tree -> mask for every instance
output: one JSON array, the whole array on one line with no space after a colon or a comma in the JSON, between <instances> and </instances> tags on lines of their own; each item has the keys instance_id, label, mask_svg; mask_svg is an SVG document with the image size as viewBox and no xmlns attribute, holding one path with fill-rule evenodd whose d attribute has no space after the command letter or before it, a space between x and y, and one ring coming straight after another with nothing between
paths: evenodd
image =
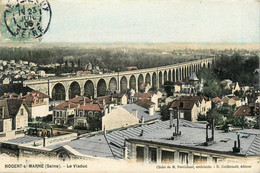
<instances>
[{"instance_id":1,"label":"tree","mask_svg":"<svg viewBox=\"0 0 260 173\"><path fill-rule=\"evenodd\" d=\"M219 82L212 69L209 69L203 68L199 73L198 75L200 79L204 79L204 85L202 91L202 95L206 96L207 97L213 98L221 95L221 87L219 86Z\"/></svg>"},{"instance_id":2,"label":"tree","mask_svg":"<svg viewBox=\"0 0 260 173\"><path fill-rule=\"evenodd\" d=\"M167 96L172 96L173 94L173 82L171 81L166 81L164 84L164 89L167 94Z\"/></svg>"},{"instance_id":3,"label":"tree","mask_svg":"<svg viewBox=\"0 0 260 173\"><path fill-rule=\"evenodd\" d=\"M163 105L161 108L161 120L163 121L171 119L170 118L170 114L169 110L171 103L167 104L169 105Z\"/></svg>"}]
</instances>

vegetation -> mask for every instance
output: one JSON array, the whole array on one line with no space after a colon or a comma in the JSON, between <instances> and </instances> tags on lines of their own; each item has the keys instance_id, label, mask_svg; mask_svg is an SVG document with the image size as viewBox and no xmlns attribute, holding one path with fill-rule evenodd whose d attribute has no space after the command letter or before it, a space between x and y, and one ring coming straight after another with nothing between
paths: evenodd
<instances>
[{"instance_id":1,"label":"vegetation","mask_svg":"<svg viewBox=\"0 0 260 173\"><path fill-rule=\"evenodd\" d=\"M199 71L198 76L199 78L204 80L204 86L201 94L212 98L216 97L220 97L223 95L231 94L231 89L225 89L220 86L220 82L225 79L229 79L233 81L233 82L237 82L241 85L253 85L255 84L253 83L258 81L257 76L253 74L254 70L258 68L259 60L256 56L247 58L245 58L237 54L232 55L231 57L223 56L219 59L216 60L216 62L215 66L211 69L206 69L204 68ZM240 91L233 93L237 96L242 96L244 92Z\"/></svg>"},{"instance_id":2,"label":"vegetation","mask_svg":"<svg viewBox=\"0 0 260 173\"><path fill-rule=\"evenodd\" d=\"M171 81L167 81L163 84L165 85L163 86L165 91L167 94L167 96L172 96L173 94L173 82Z\"/></svg>"},{"instance_id":3,"label":"vegetation","mask_svg":"<svg viewBox=\"0 0 260 173\"><path fill-rule=\"evenodd\" d=\"M75 71L80 69L84 69L85 65L89 63L93 65L98 65L102 69L106 69L110 71L125 71L125 67L130 66L136 66L140 69L167 65L185 61L194 60L193 56L188 56L184 58L180 55L175 55L174 52L169 52L169 54L161 54L160 50L135 49L131 48L127 49L127 52L120 49L113 48L107 49L97 49L91 48L87 49L71 47L64 47L32 48L20 47L16 48L10 47L0 47L0 59L5 60L9 60L13 59L17 61L19 60L23 60L36 63L40 65L55 63L64 64L65 66L61 68L55 68L43 69L50 73L57 73L70 72ZM71 66L67 65L71 62Z\"/></svg>"},{"instance_id":4,"label":"vegetation","mask_svg":"<svg viewBox=\"0 0 260 173\"><path fill-rule=\"evenodd\" d=\"M215 67L213 68L214 72L219 80L229 79L237 82L241 85L251 85L251 86L259 79L256 79L253 73L255 69L259 68L259 58L256 56L246 58L239 55L239 54L235 54L230 57L224 55L220 57L220 58L216 60Z\"/></svg>"},{"instance_id":5,"label":"vegetation","mask_svg":"<svg viewBox=\"0 0 260 173\"><path fill-rule=\"evenodd\" d=\"M244 116L233 116L234 111L235 111L233 107L225 104L221 107L215 107L208 111L206 117L207 120L210 124L212 120L214 117L215 125L218 126L222 126L223 129L227 127L228 127L229 124L231 124L234 126L243 128L248 127L249 124L248 123Z\"/></svg>"},{"instance_id":6,"label":"vegetation","mask_svg":"<svg viewBox=\"0 0 260 173\"><path fill-rule=\"evenodd\" d=\"M221 87L220 87L218 78L217 78L212 69L208 69L204 68L199 71L198 76L199 78L204 80L204 84L203 89L201 94L207 97L213 98L221 95Z\"/></svg>"},{"instance_id":7,"label":"vegetation","mask_svg":"<svg viewBox=\"0 0 260 173\"><path fill-rule=\"evenodd\" d=\"M171 119L170 118L170 114L169 110L171 103L167 104L169 105L163 105L161 108L161 120L163 121Z\"/></svg>"}]
</instances>

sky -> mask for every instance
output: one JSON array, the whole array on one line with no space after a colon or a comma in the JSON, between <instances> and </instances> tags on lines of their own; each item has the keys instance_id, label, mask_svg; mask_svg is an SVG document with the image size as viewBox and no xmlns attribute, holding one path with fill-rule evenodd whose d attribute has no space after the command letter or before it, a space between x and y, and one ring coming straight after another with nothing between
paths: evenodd
<instances>
[{"instance_id":1,"label":"sky","mask_svg":"<svg viewBox=\"0 0 260 173\"><path fill-rule=\"evenodd\" d=\"M260 2L256 0L176 0L49 0L52 11L52 17L49 29L43 37L42 42L77 42L100 43L122 42L143 43L187 43L215 42L234 43L259 43L259 38Z\"/></svg>"}]
</instances>

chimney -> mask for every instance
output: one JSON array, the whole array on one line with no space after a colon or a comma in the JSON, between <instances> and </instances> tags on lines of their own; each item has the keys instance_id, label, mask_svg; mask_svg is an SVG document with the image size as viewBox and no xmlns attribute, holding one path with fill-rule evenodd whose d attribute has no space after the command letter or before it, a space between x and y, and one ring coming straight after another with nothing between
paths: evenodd
<instances>
[{"instance_id":1,"label":"chimney","mask_svg":"<svg viewBox=\"0 0 260 173\"><path fill-rule=\"evenodd\" d=\"M234 141L234 142L233 152L237 152L236 153L240 152L241 148L240 147L240 136L238 133L237 137L237 141ZM238 143L238 146L236 146L236 143Z\"/></svg>"},{"instance_id":2,"label":"chimney","mask_svg":"<svg viewBox=\"0 0 260 173\"><path fill-rule=\"evenodd\" d=\"M48 138L44 136L43 139L43 147L47 146L46 145L46 138Z\"/></svg>"},{"instance_id":3,"label":"chimney","mask_svg":"<svg viewBox=\"0 0 260 173\"><path fill-rule=\"evenodd\" d=\"M103 106L107 105L106 104L105 99L103 99Z\"/></svg>"},{"instance_id":4,"label":"chimney","mask_svg":"<svg viewBox=\"0 0 260 173\"><path fill-rule=\"evenodd\" d=\"M143 130L141 130L141 132L139 136L143 136Z\"/></svg>"},{"instance_id":5,"label":"chimney","mask_svg":"<svg viewBox=\"0 0 260 173\"><path fill-rule=\"evenodd\" d=\"M237 137L238 145L239 150L240 148L240 135L238 133Z\"/></svg>"},{"instance_id":6,"label":"chimney","mask_svg":"<svg viewBox=\"0 0 260 173\"><path fill-rule=\"evenodd\" d=\"M179 121L180 111L178 109L177 116L177 129L176 133L179 134Z\"/></svg>"},{"instance_id":7,"label":"chimney","mask_svg":"<svg viewBox=\"0 0 260 173\"><path fill-rule=\"evenodd\" d=\"M211 127L212 131L212 136L211 140L214 141L214 118L212 118L212 123Z\"/></svg>"},{"instance_id":8,"label":"chimney","mask_svg":"<svg viewBox=\"0 0 260 173\"><path fill-rule=\"evenodd\" d=\"M70 103L68 103L68 107L70 110L71 106Z\"/></svg>"},{"instance_id":9,"label":"chimney","mask_svg":"<svg viewBox=\"0 0 260 173\"><path fill-rule=\"evenodd\" d=\"M104 135L106 135L106 129L104 124Z\"/></svg>"},{"instance_id":10,"label":"chimney","mask_svg":"<svg viewBox=\"0 0 260 173\"><path fill-rule=\"evenodd\" d=\"M141 124L144 124L144 117L142 115L141 120Z\"/></svg>"},{"instance_id":11,"label":"chimney","mask_svg":"<svg viewBox=\"0 0 260 173\"><path fill-rule=\"evenodd\" d=\"M110 113L112 109L112 105L110 103L108 106L108 113Z\"/></svg>"},{"instance_id":12,"label":"chimney","mask_svg":"<svg viewBox=\"0 0 260 173\"><path fill-rule=\"evenodd\" d=\"M154 105L151 105L149 108L149 115L152 116L154 115Z\"/></svg>"},{"instance_id":13,"label":"chimney","mask_svg":"<svg viewBox=\"0 0 260 173\"><path fill-rule=\"evenodd\" d=\"M123 155L124 159L127 159L128 157L128 150L127 145L125 140L124 142L123 151Z\"/></svg>"},{"instance_id":14,"label":"chimney","mask_svg":"<svg viewBox=\"0 0 260 173\"><path fill-rule=\"evenodd\" d=\"M171 108L169 108L170 116L170 123L169 127L172 128L173 122L173 109Z\"/></svg>"}]
</instances>

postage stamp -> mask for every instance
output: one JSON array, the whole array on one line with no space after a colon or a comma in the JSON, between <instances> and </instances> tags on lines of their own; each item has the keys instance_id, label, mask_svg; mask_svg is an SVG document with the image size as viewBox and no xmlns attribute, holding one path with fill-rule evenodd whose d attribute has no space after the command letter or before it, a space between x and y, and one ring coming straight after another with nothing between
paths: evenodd
<instances>
[{"instance_id":1,"label":"postage stamp","mask_svg":"<svg viewBox=\"0 0 260 173\"><path fill-rule=\"evenodd\" d=\"M48 31L51 21L52 13L50 3L46 0L9 0L5 3L1 2L1 16L0 20L1 26L1 34L0 41L21 41L36 42L40 41L42 36Z\"/></svg>"}]
</instances>

